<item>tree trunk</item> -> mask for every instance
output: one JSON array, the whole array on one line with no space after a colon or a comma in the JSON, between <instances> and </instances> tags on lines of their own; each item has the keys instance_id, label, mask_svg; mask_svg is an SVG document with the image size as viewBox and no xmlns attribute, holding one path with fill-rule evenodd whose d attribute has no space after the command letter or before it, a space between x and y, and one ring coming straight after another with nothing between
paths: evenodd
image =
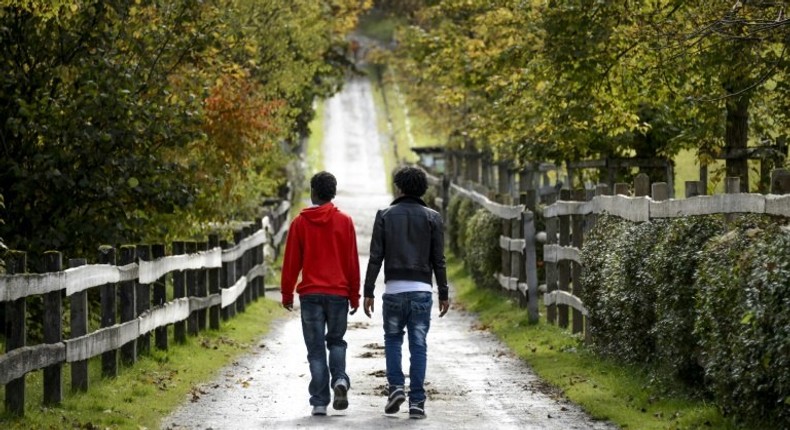
<instances>
[{"instance_id":1,"label":"tree trunk","mask_svg":"<svg viewBox=\"0 0 790 430\"><path fill-rule=\"evenodd\" d=\"M745 150L747 147L748 131L748 123L750 98L746 95L729 98L726 104L727 113L725 137L725 150L727 153L741 149ZM742 158L726 158L726 173L727 177L740 177L740 188L741 192L749 192L749 184L748 159L744 151Z\"/></svg>"}]
</instances>

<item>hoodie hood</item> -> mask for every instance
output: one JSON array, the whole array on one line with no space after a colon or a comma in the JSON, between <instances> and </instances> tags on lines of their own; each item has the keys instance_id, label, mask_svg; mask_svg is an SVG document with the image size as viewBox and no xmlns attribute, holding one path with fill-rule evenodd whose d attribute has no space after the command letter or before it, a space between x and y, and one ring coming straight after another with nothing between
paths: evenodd
<instances>
[{"instance_id":1,"label":"hoodie hood","mask_svg":"<svg viewBox=\"0 0 790 430\"><path fill-rule=\"evenodd\" d=\"M338 210L330 201L320 206L305 208L299 214L312 223L319 224L326 224Z\"/></svg>"}]
</instances>

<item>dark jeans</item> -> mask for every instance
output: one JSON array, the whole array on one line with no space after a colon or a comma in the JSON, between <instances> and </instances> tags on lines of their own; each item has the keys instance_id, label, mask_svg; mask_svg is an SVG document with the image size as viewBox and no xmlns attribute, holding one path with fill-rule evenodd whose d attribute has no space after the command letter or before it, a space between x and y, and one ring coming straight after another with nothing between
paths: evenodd
<instances>
[{"instance_id":1,"label":"dark jeans","mask_svg":"<svg viewBox=\"0 0 790 430\"><path fill-rule=\"evenodd\" d=\"M311 376L311 381L309 385L310 404L316 406L327 406L330 402L330 386L334 385L339 379L344 379L350 385L350 380L345 372L346 366L346 353L347 343L343 340L347 327L347 318L349 307L347 298L333 295L314 294L310 295L300 296L301 318L303 334L308 353L307 357L309 364ZM329 350L328 367L326 350Z\"/></svg>"},{"instance_id":2,"label":"dark jeans","mask_svg":"<svg viewBox=\"0 0 790 430\"><path fill-rule=\"evenodd\" d=\"M410 404L425 401L424 381L427 363L427 344L426 340L430 325L430 315L432 304L432 296L430 292L406 292L404 293L383 295L383 313L387 377L389 385L402 386L406 383L402 368L402 346L405 328L408 333L410 360L410 369L409 373L410 381L409 398Z\"/></svg>"}]
</instances>

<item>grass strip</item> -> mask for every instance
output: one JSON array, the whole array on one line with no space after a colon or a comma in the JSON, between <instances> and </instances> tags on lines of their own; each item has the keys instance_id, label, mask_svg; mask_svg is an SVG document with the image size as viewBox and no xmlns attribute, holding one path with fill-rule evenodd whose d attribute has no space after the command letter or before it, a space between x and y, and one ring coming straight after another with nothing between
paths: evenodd
<instances>
[{"instance_id":1,"label":"grass strip","mask_svg":"<svg viewBox=\"0 0 790 430\"><path fill-rule=\"evenodd\" d=\"M685 395L652 379L645 370L600 358L586 349L581 338L546 322L545 309L541 304L541 321L537 324L529 324L526 309L521 309L518 304L495 291L476 287L471 277L460 260L452 256L448 261L448 275L457 294L456 299L462 307L477 314L483 327L494 333L520 358L527 362L540 377L586 411L595 419L611 421L625 429L737 429L736 425L721 415L715 405Z\"/></svg>"},{"instance_id":2,"label":"grass strip","mask_svg":"<svg viewBox=\"0 0 790 430\"><path fill-rule=\"evenodd\" d=\"M101 379L101 359L97 357L89 361L90 387L87 393L70 393L70 370L68 364L63 367L64 402L54 407L41 407L42 389L42 371L33 372L26 378L26 415L22 419L0 414L0 429L52 429L69 428L92 429L130 429L159 428L161 420L192 396L201 396L199 385L212 379L220 369L233 362L236 358L257 348L260 340L268 331L272 321L285 313L278 303L270 299L262 298L247 306L245 312L237 314L233 319L222 323L220 330L203 332L195 337L189 337L184 345L175 344L170 330L170 349L166 351L152 349L151 355L141 357L133 367L120 367L118 378Z\"/></svg>"}]
</instances>

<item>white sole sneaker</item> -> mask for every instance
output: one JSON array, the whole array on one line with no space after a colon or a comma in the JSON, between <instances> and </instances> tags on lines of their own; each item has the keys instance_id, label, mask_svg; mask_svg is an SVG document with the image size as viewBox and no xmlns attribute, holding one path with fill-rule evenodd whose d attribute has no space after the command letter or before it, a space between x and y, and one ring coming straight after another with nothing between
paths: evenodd
<instances>
[{"instance_id":1,"label":"white sole sneaker","mask_svg":"<svg viewBox=\"0 0 790 430\"><path fill-rule=\"evenodd\" d=\"M327 407L325 406L313 406L312 413L313 416L323 416L327 415Z\"/></svg>"},{"instance_id":2,"label":"white sole sneaker","mask_svg":"<svg viewBox=\"0 0 790 430\"><path fill-rule=\"evenodd\" d=\"M347 395L348 389L346 385L342 383L337 383L333 389L334 393L333 408L336 410L344 410L348 408L348 400Z\"/></svg>"}]
</instances>

